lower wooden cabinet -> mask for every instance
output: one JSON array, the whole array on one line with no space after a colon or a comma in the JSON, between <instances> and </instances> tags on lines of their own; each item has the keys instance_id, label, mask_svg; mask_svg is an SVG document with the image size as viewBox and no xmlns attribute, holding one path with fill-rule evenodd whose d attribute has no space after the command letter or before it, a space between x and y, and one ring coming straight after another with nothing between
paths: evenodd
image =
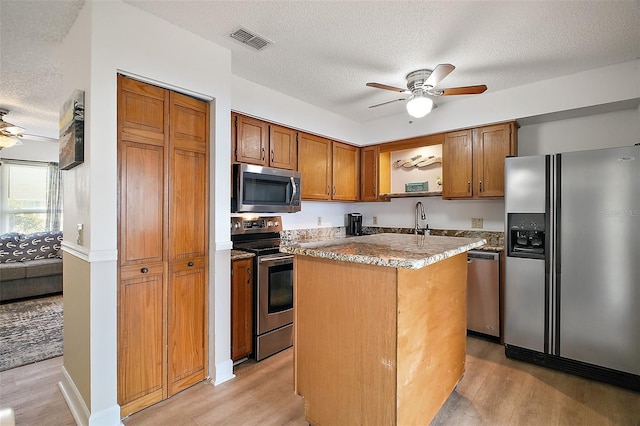
<instances>
[{"instance_id":1,"label":"lower wooden cabinet","mask_svg":"<svg viewBox=\"0 0 640 426\"><path fill-rule=\"evenodd\" d=\"M231 299L231 359L235 361L247 356L253 352L253 260L250 257L249 259L232 260Z\"/></svg>"}]
</instances>

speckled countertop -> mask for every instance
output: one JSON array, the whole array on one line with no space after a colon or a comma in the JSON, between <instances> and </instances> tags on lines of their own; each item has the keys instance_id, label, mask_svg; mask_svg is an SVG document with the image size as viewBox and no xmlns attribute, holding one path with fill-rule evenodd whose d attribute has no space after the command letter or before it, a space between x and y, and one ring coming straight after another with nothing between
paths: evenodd
<instances>
[{"instance_id":1,"label":"speckled countertop","mask_svg":"<svg viewBox=\"0 0 640 426\"><path fill-rule=\"evenodd\" d=\"M407 269L418 269L480 246L486 243L485 239L477 238L447 237L441 236L419 236L403 234L382 233L380 234L335 239L313 242L302 242L282 241L280 247L281 252L324 258L349 262Z\"/></svg>"},{"instance_id":2,"label":"speckled countertop","mask_svg":"<svg viewBox=\"0 0 640 426\"><path fill-rule=\"evenodd\" d=\"M248 252L241 250L232 249L230 254L232 262L234 260L238 260L255 257L255 253Z\"/></svg>"}]
</instances>

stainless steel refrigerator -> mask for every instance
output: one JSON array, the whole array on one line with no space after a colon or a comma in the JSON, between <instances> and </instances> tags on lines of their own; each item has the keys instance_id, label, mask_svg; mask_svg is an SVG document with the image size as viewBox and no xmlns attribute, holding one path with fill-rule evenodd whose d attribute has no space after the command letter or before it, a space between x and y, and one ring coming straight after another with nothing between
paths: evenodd
<instances>
[{"instance_id":1,"label":"stainless steel refrigerator","mask_svg":"<svg viewBox=\"0 0 640 426\"><path fill-rule=\"evenodd\" d=\"M509 158L505 159L505 248L506 252L504 341L506 356L539 364L640 391L640 146L636 146L564 153L553 155Z\"/></svg>"}]
</instances>

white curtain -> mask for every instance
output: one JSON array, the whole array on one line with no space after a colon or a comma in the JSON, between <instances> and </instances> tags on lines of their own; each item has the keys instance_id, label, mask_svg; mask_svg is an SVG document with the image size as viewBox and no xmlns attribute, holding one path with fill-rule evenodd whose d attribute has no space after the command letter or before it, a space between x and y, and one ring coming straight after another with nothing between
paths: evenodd
<instances>
[{"instance_id":1,"label":"white curtain","mask_svg":"<svg viewBox=\"0 0 640 426\"><path fill-rule=\"evenodd\" d=\"M61 230L62 204L62 192L61 175L58 163L48 163L48 180L47 203L46 228L49 231L57 231Z\"/></svg>"}]
</instances>

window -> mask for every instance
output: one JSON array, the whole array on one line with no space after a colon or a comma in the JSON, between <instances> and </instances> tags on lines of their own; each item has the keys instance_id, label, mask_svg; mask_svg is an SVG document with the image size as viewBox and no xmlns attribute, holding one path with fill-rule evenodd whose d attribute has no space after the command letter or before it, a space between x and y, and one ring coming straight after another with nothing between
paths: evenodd
<instances>
[{"instance_id":1,"label":"window","mask_svg":"<svg viewBox=\"0 0 640 426\"><path fill-rule=\"evenodd\" d=\"M47 195L49 191L50 179L49 164L32 162L13 162L5 160L0 168L0 233L17 232L25 234L47 230Z\"/></svg>"}]
</instances>

